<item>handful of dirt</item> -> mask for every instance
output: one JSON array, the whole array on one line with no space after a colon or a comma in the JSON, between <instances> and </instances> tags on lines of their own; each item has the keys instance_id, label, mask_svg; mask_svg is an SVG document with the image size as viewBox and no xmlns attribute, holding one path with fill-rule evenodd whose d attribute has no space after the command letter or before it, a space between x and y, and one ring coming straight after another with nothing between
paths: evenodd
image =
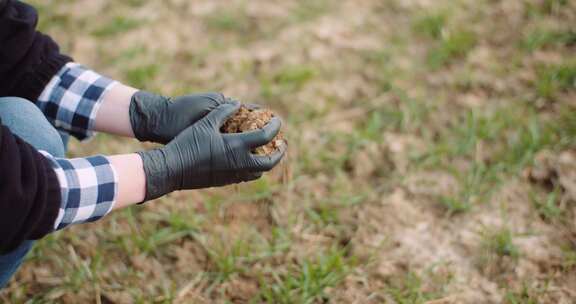
<instances>
[{"instance_id":1,"label":"handful of dirt","mask_svg":"<svg viewBox=\"0 0 576 304\"><path fill-rule=\"evenodd\" d=\"M235 115L228 119L220 130L224 133L240 133L260 129L262 128L275 116L272 111L265 109L251 109L243 105L242 105ZM276 137L266 145L258 147L252 150L252 152L258 155L267 155L272 153L281 147L285 142L281 130Z\"/></svg>"}]
</instances>

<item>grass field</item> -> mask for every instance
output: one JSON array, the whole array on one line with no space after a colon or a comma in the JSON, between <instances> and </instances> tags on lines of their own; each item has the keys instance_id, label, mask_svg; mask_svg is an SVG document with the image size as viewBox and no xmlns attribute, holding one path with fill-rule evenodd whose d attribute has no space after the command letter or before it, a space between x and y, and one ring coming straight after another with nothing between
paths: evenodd
<instances>
[{"instance_id":1,"label":"grass field","mask_svg":"<svg viewBox=\"0 0 576 304\"><path fill-rule=\"evenodd\" d=\"M244 101L260 103L283 115L290 153L282 167L256 182L233 187L176 193L144 205L113 214L96 223L78 226L53 234L39 242L9 288L0 294L1 302L132 303L575 303L576 292L576 2L568 0L289 0L113 1L109 0L35 1L41 15L40 28L53 36L74 59L127 84L169 95L218 90ZM135 141L101 134L88 143L72 143L68 156L125 153L145 148Z\"/></svg>"}]
</instances>

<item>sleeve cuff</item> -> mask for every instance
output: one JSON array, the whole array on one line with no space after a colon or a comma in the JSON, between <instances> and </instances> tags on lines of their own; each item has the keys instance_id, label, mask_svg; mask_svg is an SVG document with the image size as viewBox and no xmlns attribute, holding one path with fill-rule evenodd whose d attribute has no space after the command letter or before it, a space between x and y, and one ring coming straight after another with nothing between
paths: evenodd
<instances>
[{"instance_id":1,"label":"sleeve cuff","mask_svg":"<svg viewBox=\"0 0 576 304\"><path fill-rule=\"evenodd\" d=\"M53 229L58 230L73 224L95 221L103 217L111 211L116 201L118 186L118 177L112 165L106 157L99 155L85 158L67 159L53 157L45 151L40 151L51 163L60 185L61 195L61 205Z\"/></svg>"},{"instance_id":2,"label":"sleeve cuff","mask_svg":"<svg viewBox=\"0 0 576 304\"><path fill-rule=\"evenodd\" d=\"M105 94L116 82L86 68L78 63L70 62L63 66L60 70L49 82L38 98L37 105L43 112L47 118L56 128L69 133L80 140L84 140L94 135L93 127L97 112Z\"/></svg>"}]
</instances>

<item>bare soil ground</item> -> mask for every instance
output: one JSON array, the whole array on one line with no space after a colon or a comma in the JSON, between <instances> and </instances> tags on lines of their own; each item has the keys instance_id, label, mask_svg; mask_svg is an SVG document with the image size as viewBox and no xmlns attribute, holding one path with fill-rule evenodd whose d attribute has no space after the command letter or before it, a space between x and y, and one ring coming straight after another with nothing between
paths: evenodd
<instances>
[{"instance_id":1,"label":"bare soil ground","mask_svg":"<svg viewBox=\"0 0 576 304\"><path fill-rule=\"evenodd\" d=\"M40 7L41 28L55 37L77 61L133 86L172 95L203 91L220 91L246 102L260 103L283 116L290 149L283 168L254 183L218 189L182 192L112 215L96 223L73 227L40 240L16 278L0 295L3 302L134 303L576 303L576 2L563 0L471 1L419 0L165 1L85 1L32 1ZM72 143L69 156L131 152L146 147L132 140L102 135L87 143Z\"/></svg>"}]
</instances>

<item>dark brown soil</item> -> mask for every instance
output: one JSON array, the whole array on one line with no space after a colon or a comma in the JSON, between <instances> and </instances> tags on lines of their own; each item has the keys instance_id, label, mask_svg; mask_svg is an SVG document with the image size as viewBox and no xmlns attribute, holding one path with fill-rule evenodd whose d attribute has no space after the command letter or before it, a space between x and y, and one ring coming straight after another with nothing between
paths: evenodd
<instances>
[{"instance_id":1,"label":"dark brown soil","mask_svg":"<svg viewBox=\"0 0 576 304\"><path fill-rule=\"evenodd\" d=\"M221 129L223 133L240 133L260 129L264 127L275 115L272 111L265 109L250 109L245 106L241 106L237 113L224 124ZM280 132L274 139L267 144L263 146L255 148L252 152L258 155L267 155L272 153L285 143L282 132Z\"/></svg>"}]
</instances>

